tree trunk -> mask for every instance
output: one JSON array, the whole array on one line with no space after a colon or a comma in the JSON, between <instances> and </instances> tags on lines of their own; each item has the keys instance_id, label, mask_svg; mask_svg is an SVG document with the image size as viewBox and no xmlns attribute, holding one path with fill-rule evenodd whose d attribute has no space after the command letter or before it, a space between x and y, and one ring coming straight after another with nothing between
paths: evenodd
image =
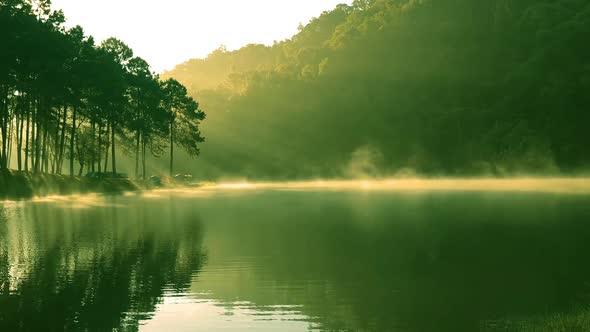
<instances>
[{"instance_id":1,"label":"tree trunk","mask_svg":"<svg viewBox=\"0 0 590 332\"><path fill-rule=\"evenodd\" d=\"M175 140L174 134L175 136L174 129L174 120L172 120L170 124L170 170L170 176L173 176L174 168L174 138Z\"/></svg>"},{"instance_id":2,"label":"tree trunk","mask_svg":"<svg viewBox=\"0 0 590 332\"><path fill-rule=\"evenodd\" d=\"M81 148L79 140L76 142L75 148L77 153L77 159L80 166L78 174L78 176L82 176L86 160L87 162L88 157Z\"/></svg>"},{"instance_id":3,"label":"tree trunk","mask_svg":"<svg viewBox=\"0 0 590 332\"><path fill-rule=\"evenodd\" d=\"M55 130L54 134L55 134L53 142L53 156L51 164L51 173L56 174L57 172L57 164L59 153L59 148L60 126L60 118L61 112L60 114L59 108L57 108L56 123Z\"/></svg>"},{"instance_id":4,"label":"tree trunk","mask_svg":"<svg viewBox=\"0 0 590 332\"><path fill-rule=\"evenodd\" d=\"M98 163L97 167L99 174L101 171L101 163L102 155L101 157L102 139L102 121L99 121L98 126L98 137L97 156L97 163Z\"/></svg>"},{"instance_id":5,"label":"tree trunk","mask_svg":"<svg viewBox=\"0 0 590 332\"><path fill-rule=\"evenodd\" d=\"M44 122L43 132L42 143L42 157L41 172L47 173L48 169L48 139L48 133L49 133L47 121L46 119Z\"/></svg>"},{"instance_id":6,"label":"tree trunk","mask_svg":"<svg viewBox=\"0 0 590 332\"><path fill-rule=\"evenodd\" d=\"M62 174L64 156L65 148L65 138L67 123L67 105L64 104L62 119L61 135L59 144L59 148L58 167L57 165L58 170L58 174Z\"/></svg>"},{"instance_id":7,"label":"tree trunk","mask_svg":"<svg viewBox=\"0 0 590 332\"><path fill-rule=\"evenodd\" d=\"M91 161L90 165L91 172L95 172L95 166L96 160L95 152L96 148L95 137L96 128L95 121L92 121L91 124L92 133L91 134Z\"/></svg>"},{"instance_id":8,"label":"tree trunk","mask_svg":"<svg viewBox=\"0 0 590 332\"><path fill-rule=\"evenodd\" d=\"M146 146L145 135L146 134L142 135L142 175L144 182L146 179Z\"/></svg>"},{"instance_id":9,"label":"tree trunk","mask_svg":"<svg viewBox=\"0 0 590 332\"><path fill-rule=\"evenodd\" d=\"M108 172L107 171L109 154L109 136L110 124L111 123L107 122L106 137L106 145L105 149L106 153L105 154L104 173Z\"/></svg>"},{"instance_id":10,"label":"tree trunk","mask_svg":"<svg viewBox=\"0 0 590 332\"><path fill-rule=\"evenodd\" d=\"M116 129L114 120L111 120L111 155L112 161L111 159L112 166L112 170L113 174L116 174L116 152L115 137L115 133Z\"/></svg>"},{"instance_id":11,"label":"tree trunk","mask_svg":"<svg viewBox=\"0 0 590 332\"><path fill-rule=\"evenodd\" d=\"M18 152L17 157L18 171L22 171L22 161L23 163L22 156L22 146L23 140L24 114L24 110L25 109L21 110L20 119L20 125L16 127L18 127L19 132L17 140L17 150Z\"/></svg>"},{"instance_id":12,"label":"tree trunk","mask_svg":"<svg viewBox=\"0 0 590 332\"><path fill-rule=\"evenodd\" d=\"M34 173L36 174L39 172L40 168L41 144L41 135L40 110L40 102L38 99L35 115L36 132L34 138L34 147L35 151L34 166Z\"/></svg>"},{"instance_id":13,"label":"tree trunk","mask_svg":"<svg viewBox=\"0 0 590 332\"><path fill-rule=\"evenodd\" d=\"M139 177L139 162L140 144L140 132L141 131L137 130L136 137L136 147L135 166L135 178L138 179Z\"/></svg>"},{"instance_id":14,"label":"tree trunk","mask_svg":"<svg viewBox=\"0 0 590 332\"><path fill-rule=\"evenodd\" d=\"M77 107L75 106L73 107L72 120L72 125L70 137L70 176L74 176L74 159L75 153L74 149L75 145L76 125Z\"/></svg>"},{"instance_id":15,"label":"tree trunk","mask_svg":"<svg viewBox=\"0 0 590 332\"><path fill-rule=\"evenodd\" d=\"M8 124L7 150L6 157L6 169L10 169L11 165L13 140L14 134L13 132L14 128L14 120L13 122L9 115L8 117L9 119L7 120Z\"/></svg>"},{"instance_id":16,"label":"tree trunk","mask_svg":"<svg viewBox=\"0 0 590 332\"><path fill-rule=\"evenodd\" d=\"M29 170L29 149L30 127L30 99L27 104L28 105L27 110L27 118L26 123L27 121L26 130L25 146L24 155L24 159L25 157L24 164L24 170L28 172Z\"/></svg>"},{"instance_id":17,"label":"tree trunk","mask_svg":"<svg viewBox=\"0 0 590 332\"><path fill-rule=\"evenodd\" d=\"M31 130L30 147L30 156L31 162L30 169L32 173L34 171L35 155L35 142L36 134L38 126L36 118L37 118L37 102L35 99L33 112L31 118L32 126Z\"/></svg>"},{"instance_id":18,"label":"tree trunk","mask_svg":"<svg viewBox=\"0 0 590 332\"><path fill-rule=\"evenodd\" d=\"M7 170L7 154L6 156L7 148L7 124L8 114L7 105L8 91L2 91L2 100L0 100L0 138L2 142L2 145L0 153L0 170Z\"/></svg>"}]
</instances>

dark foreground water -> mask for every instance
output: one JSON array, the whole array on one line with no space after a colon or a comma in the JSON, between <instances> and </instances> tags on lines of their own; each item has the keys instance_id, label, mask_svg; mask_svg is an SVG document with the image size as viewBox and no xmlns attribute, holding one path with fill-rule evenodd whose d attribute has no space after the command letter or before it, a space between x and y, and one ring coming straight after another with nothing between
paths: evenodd
<instances>
[{"instance_id":1,"label":"dark foreground water","mask_svg":"<svg viewBox=\"0 0 590 332\"><path fill-rule=\"evenodd\" d=\"M479 192L401 192L340 190L259 190L211 189L180 192L164 192L114 197L90 196L0 203L0 331L412 331L590 331L590 196L582 194Z\"/></svg>"}]
</instances>

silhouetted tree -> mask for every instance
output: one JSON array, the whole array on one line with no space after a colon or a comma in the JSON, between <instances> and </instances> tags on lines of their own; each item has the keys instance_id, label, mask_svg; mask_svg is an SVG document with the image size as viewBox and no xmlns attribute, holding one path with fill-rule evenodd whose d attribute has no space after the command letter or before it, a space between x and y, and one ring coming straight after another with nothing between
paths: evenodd
<instances>
[{"instance_id":1,"label":"silhouetted tree","mask_svg":"<svg viewBox=\"0 0 590 332\"><path fill-rule=\"evenodd\" d=\"M130 143L127 132L137 132L137 142L141 137L144 175L146 150L149 146L153 156L163 149L157 142L168 135L168 114L162 105L163 93L158 76L152 74L148 64L142 59L133 57L133 51L121 41L115 38L106 39L99 47L95 46L93 38L86 35L80 26L65 30L63 24L65 20L62 12L51 10L50 1L44 0L29 1L9 0L0 2L0 40L3 50L0 54L0 171L7 170L15 149L18 170L61 173L65 159L69 157L69 174L75 175L75 160L90 170L102 170L103 162L105 171L110 152L111 170L116 173L117 142ZM84 134L83 145L78 142L80 133Z\"/></svg>"},{"instance_id":2,"label":"silhouetted tree","mask_svg":"<svg viewBox=\"0 0 590 332\"><path fill-rule=\"evenodd\" d=\"M204 141L199 129L200 122L205 119L205 113L199 109L199 105L192 98L187 95L187 91L185 87L177 81L173 79L169 79L163 82L164 98L164 106L169 113L170 157L170 166L169 170L171 177L174 173L174 149L175 143L179 143L190 156L198 156L200 152L198 144Z\"/></svg>"}]
</instances>

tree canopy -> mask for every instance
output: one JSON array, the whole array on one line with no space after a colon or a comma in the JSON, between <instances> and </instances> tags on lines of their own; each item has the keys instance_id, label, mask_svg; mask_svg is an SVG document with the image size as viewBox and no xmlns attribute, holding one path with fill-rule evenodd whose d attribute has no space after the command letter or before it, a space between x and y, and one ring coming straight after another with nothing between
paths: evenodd
<instances>
[{"instance_id":1,"label":"tree canopy","mask_svg":"<svg viewBox=\"0 0 590 332\"><path fill-rule=\"evenodd\" d=\"M532 0L520 1L496 0L357 0L351 5L340 5L312 20L292 38L270 46L252 45L231 52L221 48L205 59L189 60L163 76L177 78L208 110L208 148L202 156L203 172L209 176L237 175L258 178L292 178L394 175L407 172L440 175L544 173L583 171L590 160L586 145L590 138L586 125L590 119L590 44L586 40L590 30L590 2L583 0Z\"/></svg>"},{"instance_id":2,"label":"tree canopy","mask_svg":"<svg viewBox=\"0 0 590 332\"><path fill-rule=\"evenodd\" d=\"M198 155L198 144L204 141L199 130L200 123L205 117L195 101L187 95L186 88L178 91L184 104L171 106L170 96L159 76L153 73L145 60L135 56L132 49L119 39L109 38L99 45L78 26L68 29L64 25L65 19L62 11L52 11L49 0L6 0L0 2L0 97L0 170L6 170L10 167L25 171L62 173L64 162L69 159L69 175L82 174L84 170L95 172L117 171L117 146L121 145L126 150L135 150L136 176L146 177L146 155L159 157L170 141L171 128L175 128L182 139L179 144L192 156ZM170 126L179 112L186 115L181 126ZM138 170L140 158L142 162L142 171ZM16 165L11 165L11 160L16 160Z\"/></svg>"}]
</instances>

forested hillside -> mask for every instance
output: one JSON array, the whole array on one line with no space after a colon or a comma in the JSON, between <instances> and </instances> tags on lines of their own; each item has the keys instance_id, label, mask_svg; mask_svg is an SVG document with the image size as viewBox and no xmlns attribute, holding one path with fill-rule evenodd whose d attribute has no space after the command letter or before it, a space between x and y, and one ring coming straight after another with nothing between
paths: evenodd
<instances>
[{"instance_id":1,"label":"forested hillside","mask_svg":"<svg viewBox=\"0 0 590 332\"><path fill-rule=\"evenodd\" d=\"M203 130L208 139L198 166L203 176L235 175L256 178L293 178L396 175L400 172L439 175L573 173L583 171L590 160L587 144L590 140L590 33L590 0L357 0L351 6L341 5L313 20L291 39L269 46L251 45L230 53L222 47L205 59L187 61L163 76L177 78L201 104L210 116Z\"/></svg>"}]
</instances>

